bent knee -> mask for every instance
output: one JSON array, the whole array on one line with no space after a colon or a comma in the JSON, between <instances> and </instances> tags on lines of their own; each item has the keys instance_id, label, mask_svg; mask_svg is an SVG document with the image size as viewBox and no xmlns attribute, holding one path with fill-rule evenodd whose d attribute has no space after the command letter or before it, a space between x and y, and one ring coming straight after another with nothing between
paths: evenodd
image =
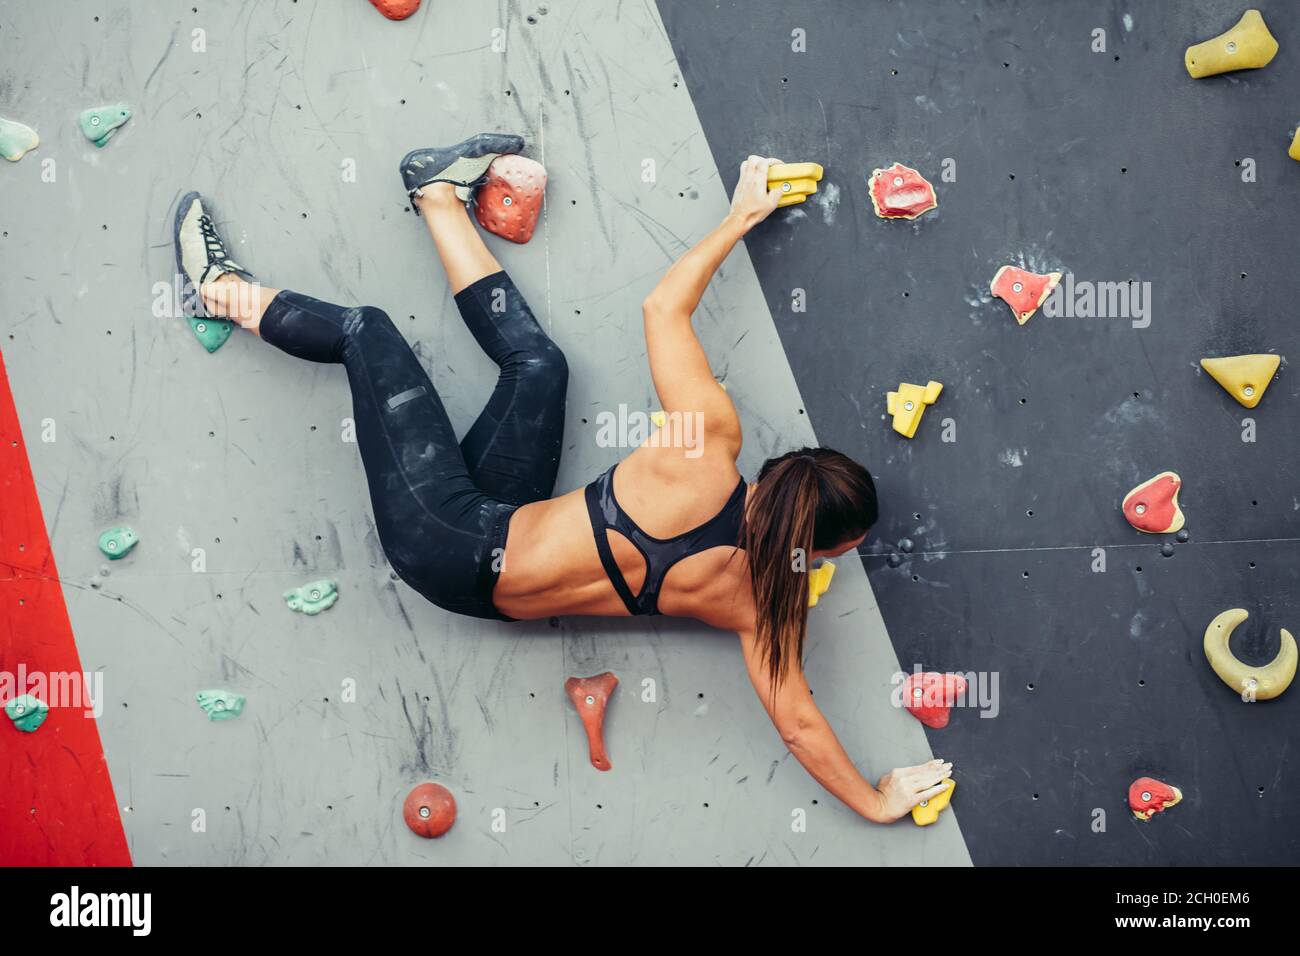
<instances>
[{"instance_id":1,"label":"bent knee","mask_svg":"<svg viewBox=\"0 0 1300 956\"><path fill-rule=\"evenodd\" d=\"M544 343L519 355L517 359L517 367L521 377L543 383L549 388L563 393L567 387L569 372L567 360L559 346L547 339Z\"/></svg>"},{"instance_id":2,"label":"bent knee","mask_svg":"<svg viewBox=\"0 0 1300 956\"><path fill-rule=\"evenodd\" d=\"M346 335L353 338L362 336L369 331L386 331L394 327L392 320L384 310L373 306L363 306L346 309L343 315L343 330Z\"/></svg>"}]
</instances>

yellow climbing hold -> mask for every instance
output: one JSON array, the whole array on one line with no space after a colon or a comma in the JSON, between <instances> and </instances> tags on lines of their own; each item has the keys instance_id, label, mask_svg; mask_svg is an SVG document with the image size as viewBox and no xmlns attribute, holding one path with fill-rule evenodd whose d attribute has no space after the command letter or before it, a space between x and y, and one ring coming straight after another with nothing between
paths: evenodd
<instances>
[{"instance_id":1,"label":"yellow climbing hold","mask_svg":"<svg viewBox=\"0 0 1300 956\"><path fill-rule=\"evenodd\" d=\"M893 429L911 439L915 434L925 407L934 403L937 399L943 387L941 383L932 380L924 387L908 383L901 383L896 391L887 392L887 413L893 416Z\"/></svg>"},{"instance_id":2,"label":"yellow climbing hold","mask_svg":"<svg viewBox=\"0 0 1300 956\"><path fill-rule=\"evenodd\" d=\"M1289 687L1296 673L1298 656L1296 642L1290 632L1285 629L1281 630L1279 650L1273 661L1262 667L1251 667L1240 661L1230 649L1229 642L1234 629L1249 616L1247 610L1235 608L1223 612L1215 617L1205 631L1203 646L1208 662L1218 676L1244 699L1265 700L1276 698Z\"/></svg>"},{"instance_id":3,"label":"yellow climbing hold","mask_svg":"<svg viewBox=\"0 0 1300 956\"><path fill-rule=\"evenodd\" d=\"M782 196L778 203L778 208L804 202L806 197L816 192L818 183L823 177L823 167L815 163L795 163L793 164L777 164L769 167L767 175L767 185L769 190L776 189L782 192Z\"/></svg>"},{"instance_id":4,"label":"yellow climbing hold","mask_svg":"<svg viewBox=\"0 0 1300 956\"><path fill-rule=\"evenodd\" d=\"M1192 78L1201 78L1243 69L1257 69L1266 66L1276 55L1279 45L1268 29L1259 11L1255 9L1248 9L1236 25L1223 34L1188 48L1185 54L1185 65Z\"/></svg>"},{"instance_id":5,"label":"yellow climbing hold","mask_svg":"<svg viewBox=\"0 0 1300 956\"><path fill-rule=\"evenodd\" d=\"M828 591L836 568L835 564L829 561L825 561L824 563L808 572L809 580L809 593L808 608L816 607L820 597Z\"/></svg>"},{"instance_id":6,"label":"yellow climbing hold","mask_svg":"<svg viewBox=\"0 0 1300 956\"><path fill-rule=\"evenodd\" d=\"M944 781L945 790L936 796L920 803L911 809L911 814L914 821L918 826L926 826L934 823L938 820L940 812L948 807L955 787L955 780L949 778Z\"/></svg>"},{"instance_id":7,"label":"yellow climbing hold","mask_svg":"<svg viewBox=\"0 0 1300 956\"><path fill-rule=\"evenodd\" d=\"M1280 364L1280 356L1268 354L1249 354L1216 358L1203 358L1200 364L1234 399L1247 408L1253 408L1257 406Z\"/></svg>"},{"instance_id":8,"label":"yellow climbing hold","mask_svg":"<svg viewBox=\"0 0 1300 956\"><path fill-rule=\"evenodd\" d=\"M1298 123L1292 143L1288 151L1288 156L1295 160L1300 161L1300 123Z\"/></svg>"}]
</instances>

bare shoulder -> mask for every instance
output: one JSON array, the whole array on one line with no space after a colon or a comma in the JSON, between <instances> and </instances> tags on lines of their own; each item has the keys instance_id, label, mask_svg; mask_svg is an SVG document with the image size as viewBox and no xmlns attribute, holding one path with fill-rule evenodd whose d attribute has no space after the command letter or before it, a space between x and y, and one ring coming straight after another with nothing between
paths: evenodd
<instances>
[{"instance_id":1,"label":"bare shoulder","mask_svg":"<svg viewBox=\"0 0 1300 956\"><path fill-rule=\"evenodd\" d=\"M616 474L616 491L622 503L625 492L629 500L640 497L680 503L692 513L698 510L716 512L726 503L741 478L731 448L704 445L690 446L675 446L647 441L619 464Z\"/></svg>"}]
</instances>

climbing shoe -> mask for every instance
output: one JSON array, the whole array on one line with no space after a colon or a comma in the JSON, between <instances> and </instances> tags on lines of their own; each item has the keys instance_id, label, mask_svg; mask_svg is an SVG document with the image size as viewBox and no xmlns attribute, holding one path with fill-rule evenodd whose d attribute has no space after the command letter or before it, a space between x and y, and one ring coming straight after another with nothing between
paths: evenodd
<instances>
[{"instance_id":1,"label":"climbing shoe","mask_svg":"<svg viewBox=\"0 0 1300 956\"><path fill-rule=\"evenodd\" d=\"M174 243L178 270L185 280L184 298L187 316L210 317L199 294L199 287L228 273L234 273L251 280L254 276L231 258L199 193L190 191L180 201L176 214L174 228Z\"/></svg>"},{"instance_id":2,"label":"climbing shoe","mask_svg":"<svg viewBox=\"0 0 1300 956\"><path fill-rule=\"evenodd\" d=\"M435 182L448 182L455 185L457 197L464 202L470 201L474 190L485 181L488 168L498 155L519 153L523 148L523 138L515 135L488 133L480 133L456 145L412 150L401 160L399 170L412 203L412 210L419 212L414 200L421 195L421 188Z\"/></svg>"}]
</instances>

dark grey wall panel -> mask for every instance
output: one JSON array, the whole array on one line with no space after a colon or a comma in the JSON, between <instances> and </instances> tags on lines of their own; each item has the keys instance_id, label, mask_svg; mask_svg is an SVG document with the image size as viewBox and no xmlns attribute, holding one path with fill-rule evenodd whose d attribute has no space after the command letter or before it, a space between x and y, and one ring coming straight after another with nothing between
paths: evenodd
<instances>
[{"instance_id":1,"label":"dark grey wall panel","mask_svg":"<svg viewBox=\"0 0 1300 956\"><path fill-rule=\"evenodd\" d=\"M950 729L929 732L935 752L956 760L962 826L976 863L1300 862L1300 815L1289 795L1300 782L1294 748L1300 689L1272 702L1243 705L1210 672L1201 650L1202 631L1219 610L1241 605L1252 613L1237 643L1242 657L1271 658L1280 626L1300 631L1300 384L1286 359L1297 353L1299 165L1285 155L1300 112L1300 9L1286 2L1259 5L1282 50L1265 70L1193 81L1183 67L1183 48L1232 26L1244 7L1226 2L714 3L660 0L664 19L719 168L730 185L747 152L826 165L820 203L777 216L747 243L819 439L865 459L879 479L884 515L863 556L903 666L997 672L1003 699L995 720L958 710ZM1037 315L1021 328L987 289L996 268L1007 262L1087 280L1150 282L1150 323ZM1122 519L1118 503L1133 485L1166 469L1180 472L1190 539L1169 558ZM866 175L896 160L917 168L937 185L940 207L914 223L878 221L867 198ZM1260 407L1246 411L1197 368L1201 356L1272 351L1285 359ZM883 422L885 390L933 378L947 386L910 443ZM1184 789L1185 803L1146 825L1128 819L1125 789L1137 775L1162 777ZM899 568L888 567L885 555L906 535L917 549ZM807 31L807 53L791 52L791 30ZM1091 832L1093 808L1107 810L1107 832ZM790 309L794 288L807 290L808 312ZM1242 419L1254 419L1258 440L1242 442ZM1106 549L1107 572L1091 571L1096 547ZM1091 52L1094 28L1105 29L1106 52ZM1258 181L1242 182L1244 159L1255 160ZM956 441L941 442L942 419L954 420ZM944 159L955 161L956 182L941 181Z\"/></svg>"}]
</instances>

